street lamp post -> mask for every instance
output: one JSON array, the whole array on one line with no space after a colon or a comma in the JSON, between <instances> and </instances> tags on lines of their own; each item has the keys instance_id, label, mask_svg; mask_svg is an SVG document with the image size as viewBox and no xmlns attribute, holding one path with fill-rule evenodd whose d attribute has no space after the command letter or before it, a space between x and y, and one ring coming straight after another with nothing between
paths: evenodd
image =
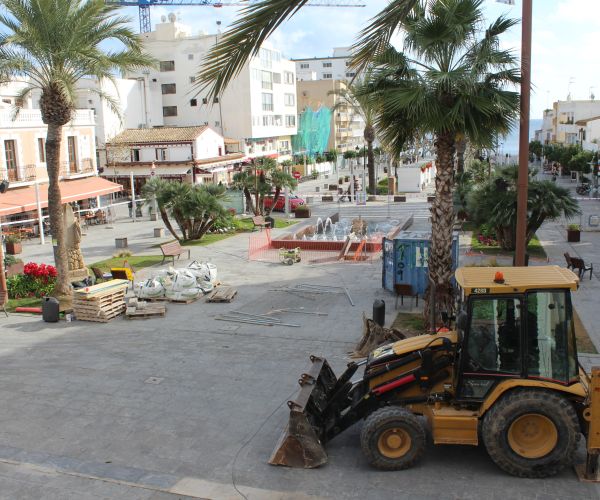
<instances>
[{"instance_id":1,"label":"street lamp post","mask_svg":"<svg viewBox=\"0 0 600 500\"><path fill-rule=\"evenodd\" d=\"M522 11L522 40L521 63L521 88L520 111L519 158L517 189L517 210L516 233L515 266L526 266L526 241L529 159L529 126L531 79L531 49L532 27L532 0L523 0Z\"/></svg>"},{"instance_id":2,"label":"street lamp post","mask_svg":"<svg viewBox=\"0 0 600 500\"><path fill-rule=\"evenodd\" d=\"M8 294L6 279L4 262L3 243L2 227L0 223L0 299L7 300ZM0 194L4 193L8 188L9 182L5 180L0 182Z\"/></svg>"}]
</instances>

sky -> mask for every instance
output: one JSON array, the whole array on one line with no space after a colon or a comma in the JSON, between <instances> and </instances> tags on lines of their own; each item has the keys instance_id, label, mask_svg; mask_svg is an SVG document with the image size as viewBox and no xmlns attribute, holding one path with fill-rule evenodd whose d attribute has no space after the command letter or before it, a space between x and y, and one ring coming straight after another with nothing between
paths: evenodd
<instances>
[{"instance_id":1,"label":"sky","mask_svg":"<svg viewBox=\"0 0 600 500\"><path fill-rule=\"evenodd\" d=\"M600 37L600 24L594 21L600 18L600 0L533 0L532 85L531 118L541 118L544 110L557 100L566 100L570 91L573 99L589 99L592 93L600 97L600 64L594 50ZM387 0L365 0L366 8L305 7L296 16L284 23L270 39L272 44L290 58L331 56L334 47L350 46L354 41L357 34L388 2ZM218 20L223 32L235 18L238 10L235 6L218 8L205 6L152 6L151 13L153 26L160 21L162 16L172 12L176 13L180 22L192 26L193 32L215 33ZM483 5L488 22L503 14L515 18L521 18L522 1L518 0L511 6L498 3L494 0L484 0ZM504 47L514 49L516 54L520 54L521 27L519 23L502 41ZM139 29L137 7L124 9L133 19L134 29Z\"/></svg>"}]
</instances>

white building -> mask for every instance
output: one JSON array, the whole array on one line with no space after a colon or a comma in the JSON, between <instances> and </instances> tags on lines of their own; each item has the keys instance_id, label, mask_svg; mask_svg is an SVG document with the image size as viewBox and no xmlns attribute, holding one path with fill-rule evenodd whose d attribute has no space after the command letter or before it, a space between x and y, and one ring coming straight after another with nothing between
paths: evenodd
<instances>
[{"instance_id":1,"label":"white building","mask_svg":"<svg viewBox=\"0 0 600 500\"><path fill-rule=\"evenodd\" d=\"M579 144L583 146L587 143L591 143L591 138L586 136L585 120L595 117L600 116L600 101L592 100L568 100L553 102L553 110L545 110L542 129L536 131L536 139L544 143L555 143L565 145L572 145Z\"/></svg>"},{"instance_id":2,"label":"white building","mask_svg":"<svg viewBox=\"0 0 600 500\"><path fill-rule=\"evenodd\" d=\"M151 116L151 127L161 118L161 125L172 127L205 125L211 127L223 136L237 140L242 144L243 152L250 158L257 156L276 156L282 161L290 151L290 136L297 133L296 87L295 64L283 58L280 52L267 46L261 49L258 57L253 58L230 84L221 96L209 102L207 92L199 92L195 80L203 59L218 41L219 35L192 34L190 27L176 22L173 15L169 21L157 24L154 31L141 34L145 50L159 61L159 68L147 72L129 76L137 78L145 84L147 104L146 109L160 112L161 117Z\"/></svg>"},{"instance_id":3,"label":"white building","mask_svg":"<svg viewBox=\"0 0 600 500\"><path fill-rule=\"evenodd\" d=\"M356 72L350 66L351 56L350 47L333 48L333 56L320 58L309 58L293 59L296 65L296 72L298 80L326 80L330 79L337 80L350 80L356 76Z\"/></svg>"}]
</instances>

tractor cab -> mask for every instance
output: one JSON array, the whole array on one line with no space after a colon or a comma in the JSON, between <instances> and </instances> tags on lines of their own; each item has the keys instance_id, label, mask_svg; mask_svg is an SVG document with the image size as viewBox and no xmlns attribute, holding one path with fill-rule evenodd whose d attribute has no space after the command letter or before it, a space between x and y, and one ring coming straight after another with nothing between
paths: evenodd
<instances>
[{"instance_id":1,"label":"tractor cab","mask_svg":"<svg viewBox=\"0 0 600 500\"><path fill-rule=\"evenodd\" d=\"M473 267L460 268L456 272L456 281L459 288L461 309L457 317L457 329L460 336L457 365L455 377L456 397L458 401L483 401L497 383L511 378L543 380L567 386L579 381L572 306L570 292L578 289L579 280L571 271L555 266L532 267L481 268Z\"/></svg>"}]
</instances>

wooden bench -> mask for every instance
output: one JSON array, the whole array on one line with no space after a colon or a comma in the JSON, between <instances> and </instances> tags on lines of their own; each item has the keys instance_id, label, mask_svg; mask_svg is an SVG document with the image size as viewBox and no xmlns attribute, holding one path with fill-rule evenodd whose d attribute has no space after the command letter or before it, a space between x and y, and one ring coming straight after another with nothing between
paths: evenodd
<instances>
[{"instance_id":1,"label":"wooden bench","mask_svg":"<svg viewBox=\"0 0 600 500\"><path fill-rule=\"evenodd\" d=\"M190 256L190 249L183 249L178 241L173 241L160 246L163 256L162 265L167 257L172 257L174 266L175 256L179 259L180 255L187 251L189 260Z\"/></svg>"},{"instance_id":2,"label":"wooden bench","mask_svg":"<svg viewBox=\"0 0 600 500\"><path fill-rule=\"evenodd\" d=\"M266 221L264 217L259 215L257 216L253 216L252 218L253 226L253 230L258 227L261 231L262 229L263 228L270 227L270 223Z\"/></svg>"}]
</instances>

